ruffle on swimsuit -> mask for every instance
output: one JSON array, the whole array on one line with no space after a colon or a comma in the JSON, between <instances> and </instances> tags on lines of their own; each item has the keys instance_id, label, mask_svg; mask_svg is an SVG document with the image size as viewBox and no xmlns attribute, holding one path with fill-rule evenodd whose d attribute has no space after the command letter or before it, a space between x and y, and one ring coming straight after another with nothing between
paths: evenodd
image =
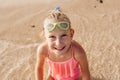
<instances>
[{"instance_id":1,"label":"ruffle on swimsuit","mask_svg":"<svg viewBox=\"0 0 120 80\"><path fill-rule=\"evenodd\" d=\"M47 61L49 65L49 73L48 71L49 75L51 75L54 79L55 80L74 80L80 77L80 67L74 56L73 50L71 54L72 56L72 57L66 61L62 62L56 62L49 59L49 52L48 55L46 58Z\"/></svg>"}]
</instances>

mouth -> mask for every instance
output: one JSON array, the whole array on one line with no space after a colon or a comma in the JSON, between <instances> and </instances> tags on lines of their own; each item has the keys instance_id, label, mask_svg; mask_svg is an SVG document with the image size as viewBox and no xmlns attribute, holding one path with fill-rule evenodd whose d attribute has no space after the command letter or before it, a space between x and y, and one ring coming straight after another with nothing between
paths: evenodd
<instances>
[{"instance_id":1,"label":"mouth","mask_svg":"<svg viewBox=\"0 0 120 80\"><path fill-rule=\"evenodd\" d=\"M65 46L61 48L56 48L56 47L54 48L58 51L62 51L65 47Z\"/></svg>"}]
</instances>

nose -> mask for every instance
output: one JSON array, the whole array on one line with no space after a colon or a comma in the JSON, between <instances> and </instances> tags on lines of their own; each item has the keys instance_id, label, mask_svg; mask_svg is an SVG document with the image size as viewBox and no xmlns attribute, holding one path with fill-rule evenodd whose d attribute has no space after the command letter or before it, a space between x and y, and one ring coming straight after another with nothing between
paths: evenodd
<instances>
[{"instance_id":1,"label":"nose","mask_svg":"<svg viewBox=\"0 0 120 80\"><path fill-rule=\"evenodd\" d=\"M56 40L56 46L60 46L61 44L61 39L59 38L57 39Z\"/></svg>"}]
</instances>

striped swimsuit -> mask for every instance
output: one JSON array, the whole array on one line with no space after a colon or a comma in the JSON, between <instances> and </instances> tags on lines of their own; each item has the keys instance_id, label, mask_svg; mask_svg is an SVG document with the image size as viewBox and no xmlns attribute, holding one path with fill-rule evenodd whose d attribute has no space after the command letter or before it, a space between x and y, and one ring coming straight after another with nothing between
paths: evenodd
<instances>
[{"instance_id":1,"label":"striped swimsuit","mask_svg":"<svg viewBox=\"0 0 120 80\"><path fill-rule=\"evenodd\" d=\"M74 80L80 77L80 67L78 63L75 59L74 57L74 53L72 51L72 56L69 60L62 62L55 62L49 59L48 55L46 58L46 59L49 65L49 73L54 79L55 80Z\"/></svg>"}]
</instances>

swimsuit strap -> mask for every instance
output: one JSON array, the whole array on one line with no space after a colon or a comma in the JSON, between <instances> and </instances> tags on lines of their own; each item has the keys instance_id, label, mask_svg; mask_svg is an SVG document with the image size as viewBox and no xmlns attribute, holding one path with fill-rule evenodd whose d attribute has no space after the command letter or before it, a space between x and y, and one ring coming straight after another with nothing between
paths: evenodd
<instances>
[{"instance_id":1,"label":"swimsuit strap","mask_svg":"<svg viewBox=\"0 0 120 80\"><path fill-rule=\"evenodd\" d=\"M72 58L76 61L77 61L75 57L75 53L73 47L71 45L71 52Z\"/></svg>"},{"instance_id":2,"label":"swimsuit strap","mask_svg":"<svg viewBox=\"0 0 120 80\"><path fill-rule=\"evenodd\" d=\"M75 57L74 50L72 46L71 47L71 54L74 59Z\"/></svg>"},{"instance_id":3,"label":"swimsuit strap","mask_svg":"<svg viewBox=\"0 0 120 80\"><path fill-rule=\"evenodd\" d=\"M46 57L50 57L49 56L50 51L48 50L47 54L46 52Z\"/></svg>"}]
</instances>

